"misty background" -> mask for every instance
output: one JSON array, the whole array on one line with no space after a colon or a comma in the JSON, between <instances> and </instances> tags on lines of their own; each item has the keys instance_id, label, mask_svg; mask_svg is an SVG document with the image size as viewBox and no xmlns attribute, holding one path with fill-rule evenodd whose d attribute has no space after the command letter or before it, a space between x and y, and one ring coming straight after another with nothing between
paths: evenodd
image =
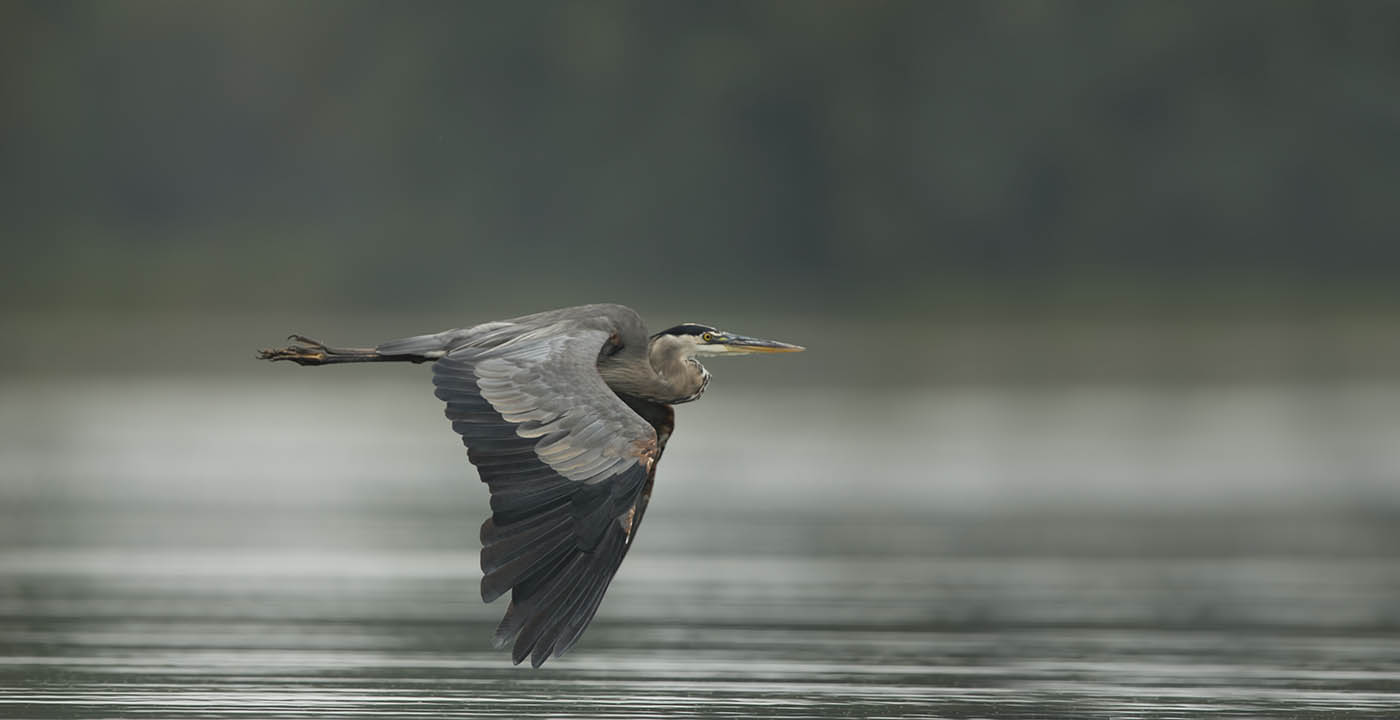
<instances>
[{"instance_id":1,"label":"misty background","mask_svg":"<svg viewBox=\"0 0 1400 720\"><path fill-rule=\"evenodd\" d=\"M705 401L683 407L652 513L897 514L916 524L965 511L1077 512L1085 508L1267 513L1280 508L1373 513L1400 503L1400 295L1395 290L1400 219L1400 6L1386 3L837 2L557 3L9 3L0 8L0 198L6 261L0 265L0 488L12 543L73 542L99 530L81 514L172 507L271 518L256 507L438 510L460 514L467 545L485 499L419 367L304 369L255 363L252 352L296 331L336 344L364 344L566 305L612 300L636 307L655 329L690 320L807 345L803 356L715 361ZM235 525L221 542L255 537Z\"/></svg>"}]
</instances>

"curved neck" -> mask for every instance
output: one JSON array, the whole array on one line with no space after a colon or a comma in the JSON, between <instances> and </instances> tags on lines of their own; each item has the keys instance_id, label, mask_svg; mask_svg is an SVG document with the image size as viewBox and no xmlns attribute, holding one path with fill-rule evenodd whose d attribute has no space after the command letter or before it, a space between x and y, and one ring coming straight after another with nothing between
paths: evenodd
<instances>
[{"instance_id":1,"label":"curved neck","mask_svg":"<svg viewBox=\"0 0 1400 720\"><path fill-rule=\"evenodd\" d=\"M639 344L624 347L618 354L599 358L598 369L605 381L615 392L664 404L677 404L697 399L708 384L709 373L696 361L693 342L664 335L648 342L644 348Z\"/></svg>"},{"instance_id":2,"label":"curved neck","mask_svg":"<svg viewBox=\"0 0 1400 720\"><path fill-rule=\"evenodd\" d=\"M648 359L660 382L664 396L656 399L672 404L691 401L699 397L708 382L709 374L695 358L695 344L684 337L663 335L649 342Z\"/></svg>"}]
</instances>

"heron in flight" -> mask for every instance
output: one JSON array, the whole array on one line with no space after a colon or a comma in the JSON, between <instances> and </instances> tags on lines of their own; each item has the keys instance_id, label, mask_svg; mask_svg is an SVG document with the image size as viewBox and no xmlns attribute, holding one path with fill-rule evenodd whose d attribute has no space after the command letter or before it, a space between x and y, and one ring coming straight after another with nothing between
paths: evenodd
<instances>
[{"instance_id":1,"label":"heron in flight","mask_svg":"<svg viewBox=\"0 0 1400 720\"><path fill-rule=\"evenodd\" d=\"M513 644L512 661L517 664L529 656L534 668L572 648L594 616L604 594L633 541L649 501L657 464L674 429L673 405L699 399L711 378L699 357L801 351L803 347L739 335L691 322L650 335L638 313L622 305L596 304L548 311L508 320L389 341L372 348L336 348L297 334L289 338L298 344L260 351L259 358L308 365L372 362L431 362L436 396L446 402L446 415L468 449L468 458L490 489L492 515L481 527L481 596L488 604L510 590L511 602L492 639L495 647Z\"/></svg>"}]
</instances>

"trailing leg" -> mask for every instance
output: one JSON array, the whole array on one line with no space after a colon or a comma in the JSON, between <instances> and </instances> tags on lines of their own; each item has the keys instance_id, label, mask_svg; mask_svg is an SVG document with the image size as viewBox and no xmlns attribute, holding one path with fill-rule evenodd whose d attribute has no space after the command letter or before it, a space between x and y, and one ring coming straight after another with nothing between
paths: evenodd
<instances>
[{"instance_id":1,"label":"trailing leg","mask_svg":"<svg viewBox=\"0 0 1400 720\"><path fill-rule=\"evenodd\" d=\"M263 349L258 352L258 358L273 361L286 360L302 365L321 365L347 363L380 362L408 362L419 363L436 359L435 357L422 354L408 353L383 354L379 350L371 348L335 348L305 336L293 334L288 339L298 342L285 348Z\"/></svg>"}]
</instances>

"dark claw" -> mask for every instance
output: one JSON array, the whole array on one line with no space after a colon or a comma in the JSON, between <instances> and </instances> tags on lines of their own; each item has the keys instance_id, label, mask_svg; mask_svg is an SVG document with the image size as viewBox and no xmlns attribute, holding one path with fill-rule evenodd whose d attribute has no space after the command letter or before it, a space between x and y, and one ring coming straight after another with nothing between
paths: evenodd
<instances>
[{"instance_id":1,"label":"dark claw","mask_svg":"<svg viewBox=\"0 0 1400 720\"><path fill-rule=\"evenodd\" d=\"M315 348L325 349L327 346L323 343L317 340L298 334L293 334L288 336L288 340L293 340L299 342L305 343Z\"/></svg>"}]
</instances>

